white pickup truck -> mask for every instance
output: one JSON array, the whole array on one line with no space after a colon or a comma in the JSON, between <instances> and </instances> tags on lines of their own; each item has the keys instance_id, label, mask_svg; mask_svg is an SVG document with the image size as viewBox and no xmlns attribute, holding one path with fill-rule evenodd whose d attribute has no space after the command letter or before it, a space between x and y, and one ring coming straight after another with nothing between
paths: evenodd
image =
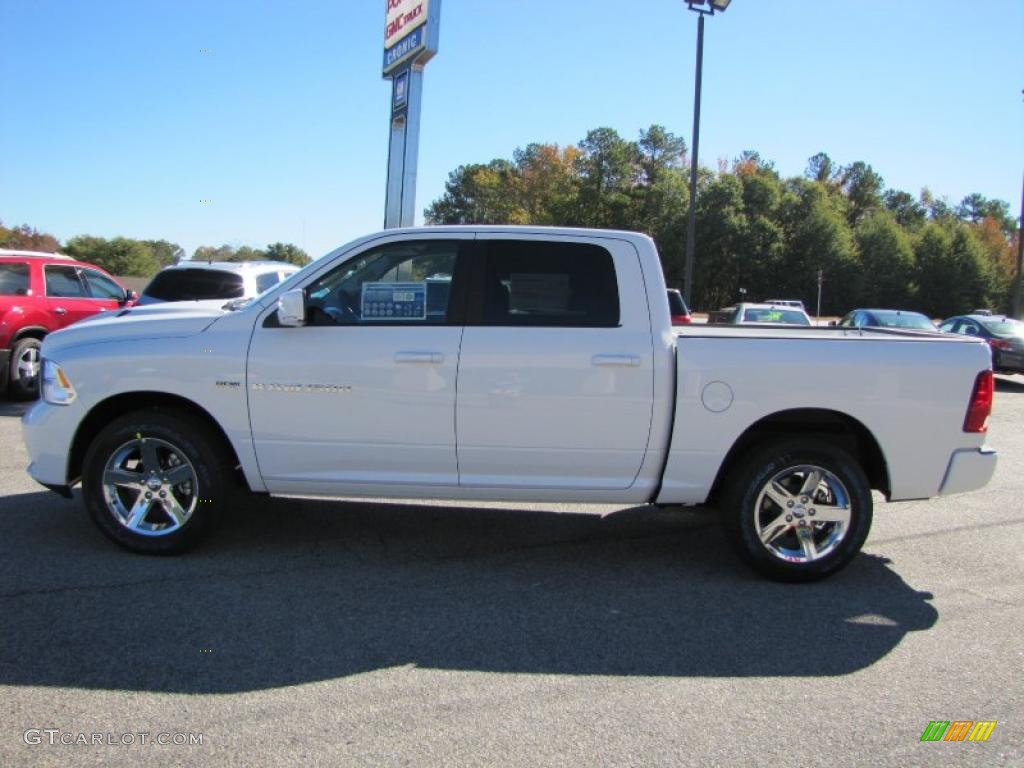
<instances>
[{"instance_id":1,"label":"white pickup truck","mask_svg":"<svg viewBox=\"0 0 1024 768\"><path fill-rule=\"evenodd\" d=\"M983 444L993 387L989 349L979 341L936 334L823 328L672 327L659 255L649 237L628 232L508 227L439 227L386 231L357 240L316 261L238 311L159 311L131 308L53 333L44 341L42 400L22 417L33 479L67 496L80 479L86 507L106 536L137 552L170 552L193 544L229 502L236 477L253 492L292 495L717 505L740 556L760 572L783 580L811 580L837 571L857 554L870 531L874 488L891 500L919 499L980 488L991 478L997 457Z\"/></svg>"}]
</instances>

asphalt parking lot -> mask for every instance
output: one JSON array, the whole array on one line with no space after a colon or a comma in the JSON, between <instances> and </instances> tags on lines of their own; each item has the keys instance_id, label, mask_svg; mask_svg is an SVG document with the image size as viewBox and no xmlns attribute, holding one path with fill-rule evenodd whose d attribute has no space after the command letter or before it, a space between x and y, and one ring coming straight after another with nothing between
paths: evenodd
<instances>
[{"instance_id":1,"label":"asphalt parking lot","mask_svg":"<svg viewBox=\"0 0 1024 768\"><path fill-rule=\"evenodd\" d=\"M176 558L137 557L115 548L94 529L80 506L39 488L27 476L18 420L23 407L0 400L0 765L469 765L805 766L1018 765L1024 764L1024 505L1024 376L999 377L990 442L1002 452L997 476L985 490L961 497L877 507L865 553L847 570L822 584L786 586L762 581L738 564L708 511L596 508L603 515L579 514L580 507L541 505L458 505L250 499L234 508L217 536L196 552ZM932 720L997 721L986 743L920 742L921 733Z\"/></svg>"}]
</instances>

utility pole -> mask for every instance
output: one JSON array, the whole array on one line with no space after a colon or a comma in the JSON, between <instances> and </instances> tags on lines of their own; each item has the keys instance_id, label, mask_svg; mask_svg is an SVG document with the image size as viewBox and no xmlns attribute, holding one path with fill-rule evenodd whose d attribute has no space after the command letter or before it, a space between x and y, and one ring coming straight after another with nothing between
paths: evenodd
<instances>
[{"instance_id":1,"label":"utility pole","mask_svg":"<svg viewBox=\"0 0 1024 768\"><path fill-rule=\"evenodd\" d=\"M817 300L816 321L820 322L821 310L821 303L823 280L823 270L819 269L817 273Z\"/></svg>"},{"instance_id":2,"label":"utility pole","mask_svg":"<svg viewBox=\"0 0 1024 768\"><path fill-rule=\"evenodd\" d=\"M704 21L706 15L713 15L717 12L724 12L732 0L685 0L690 10L699 13L695 75L694 104L691 156L690 194L685 258L683 295L687 306L692 306L693 296L693 280L695 249L696 209L698 173L699 136L703 63Z\"/></svg>"},{"instance_id":3,"label":"utility pole","mask_svg":"<svg viewBox=\"0 0 1024 768\"><path fill-rule=\"evenodd\" d=\"M1017 277L1013 301L1012 314L1017 319L1022 319L1022 294L1024 294L1024 180L1022 180L1022 193L1021 212L1018 231L1017 268Z\"/></svg>"},{"instance_id":4,"label":"utility pole","mask_svg":"<svg viewBox=\"0 0 1024 768\"><path fill-rule=\"evenodd\" d=\"M1017 275L1016 282L1012 304L1012 314L1015 319L1022 319L1022 295L1024 295L1024 182L1022 182L1022 194L1021 211L1018 230ZM1024 94L1024 88L1021 93Z\"/></svg>"},{"instance_id":5,"label":"utility pole","mask_svg":"<svg viewBox=\"0 0 1024 768\"><path fill-rule=\"evenodd\" d=\"M695 85L695 97L692 139L690 193L684 273L684 297L688 306L692 306L694 258L695 251L696 206L698 171L698 158L703 59L704 15L700 14L698 25Z\"/></svg>"}]
</instances>

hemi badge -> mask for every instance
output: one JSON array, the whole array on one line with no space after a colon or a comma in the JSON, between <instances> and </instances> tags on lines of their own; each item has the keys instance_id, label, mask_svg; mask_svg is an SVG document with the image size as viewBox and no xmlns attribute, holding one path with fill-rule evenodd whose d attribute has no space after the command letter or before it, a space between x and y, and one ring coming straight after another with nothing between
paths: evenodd
<instances>
[{"instance_id":1,"label":"hemi badge","mask_svg":"<svg viewBox=\"0 0 1024 768\"><path fill-rule=\"evenodd\" d=\"M351 386L344 385L311 384L305 383L252 383L251 388L253 392L302 393L329 394L349 394L352 390Z\"/></svg>"}]
</instances>

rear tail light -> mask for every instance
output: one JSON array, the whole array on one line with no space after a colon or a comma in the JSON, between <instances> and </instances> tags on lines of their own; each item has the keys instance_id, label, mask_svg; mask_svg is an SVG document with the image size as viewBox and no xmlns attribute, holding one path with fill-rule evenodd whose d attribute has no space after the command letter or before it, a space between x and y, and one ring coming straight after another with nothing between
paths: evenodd
<instances>
[{"instance_id":1,"label":"rear tail light","mask_svg":"<svg viewBox=\"0 0 1024 768\"><path fill-rule=\"evenodd\" d=\"M691 324L692 320L691 315L673 315L671 319L673 325Z\"/></svg>"},{"instance_id":2,"label":"rear tail light","mask_svg":"<svg viewBox=\"0 0 1024 768\"><path fill-rule=\"evenodd\" d=\"M1004 351L1008 351L1012 350L1014 345L1011 341L996 339L989 339L988 342L992 348Z\"/></svg>"},{"instance_id":3,"label":"rear tail light","mask_svg":"<svg viewBox=\"0 0 1024 768\"><path fill-rule=\"evenodd\" d=\"M987 420L992 410L994 383L992 370L987 370L979 373L976 378L964 423L963 431L969 433L985 433L987 429Z\"/></svg>"}]
</instances>

